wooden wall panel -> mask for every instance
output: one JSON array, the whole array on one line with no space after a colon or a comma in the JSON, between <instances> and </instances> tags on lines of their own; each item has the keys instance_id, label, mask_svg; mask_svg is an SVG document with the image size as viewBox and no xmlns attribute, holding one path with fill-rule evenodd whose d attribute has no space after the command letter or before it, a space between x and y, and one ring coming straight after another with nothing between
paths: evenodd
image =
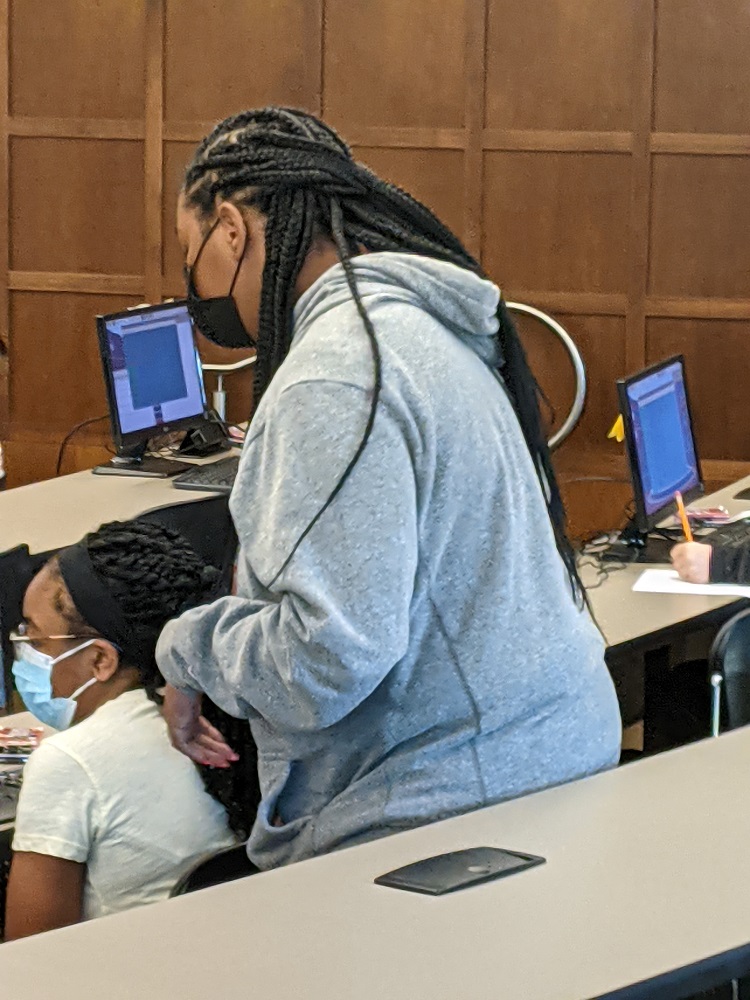
<instances>
[{"instance_id":1,"label":"wooden wall panel","mask_svg":"<svg viewBox=\"0 0 750 1000\"><path fill-rule=\"evenodd\" d=\"M53 478L55 475L59 451L64 435L47 432L43 437L26 437L5 442L4 449L9 488ZM113 448L102 442L100 433L95 428L90 431L85 429L68 444L64 450L61 471L62 475L85 469L91 469L96 465L108 461L114 452Z\"/></svg>"},{"instance_id":2,"label":"wooden wall panel","mask_svg":"<svg viewBox=\"0 0 750 1000\"><path fill-rule=\"evenodd\" d=\"M578 291L608 293L624 292L627 288L630 179L628 157L615 154L510 152L489 152L485 159L485 194L483 260L489 273L513 296L522 290Z\"/></svg>"},{"instance_id":3,"label":"wooden wall panel","mask_svg":"<svg viewBox=\"0 0 750 1000\"><path fill-rule=\"evenodd\" d=\"M143 146L140 142L48 138L14 137L10 147L10 259L12 270L34 272L47 271L137 274L142 271L144 229L143 210Z\"/></svg>"},{"instance_id":4,"label":"wooden wall panel","mask_svg":"<svg viewBox=\"0 0 750 1000\"><path fill-rule=\"evenodd\" d=\"M8 323L9 301L9 230L8 207L8 177L9 169L7 115L9 104L9 69L10 61L9 44L9 14L8 1L4 0L0 5L0 440L9 423L9 406L8 389L9 367L8 351L9 337Z\"/></svg>"},{"instance_id":5,"label":"wooden wall panel","mask_svg":"<svg viewBox=\"0 0 750 1000\"><path fill-rule=\"evenodd\" d=\"M649 361L654 362L674 354L684 354L699 454L703 457L715 460L747 460L750 456L750 437L744 417L747 410L748 387L750 383L750 322L684 319L650 319L648 325L648 345Z\"/></svg>"},{"instance_id":6,"label":"wooden wall panel","mask_svg":"<svg viewBox=\"0 0 750 1000\"><path fill-rule=\"evenodd\" d=\"M176 207L185 169L195 149L195 142L165 142L163 150L163 193L161 209L162 219L162 270L164 294L172 296L182 296L185 292L183 273L183 261L176 236Z\"/></svg>"},{"instance_id":7,"label":"wooden wall panel","mask_svg":"<svg viewBox=\"0 0 750 1000\"><path fill-rule=\"evenodd\" d=\"M528 0L521 3L510 3L506 0L490 0L488 7L486 102L486 126L499 129L576 130L628 130L632 128L633 109L630 99L630 86L635 53L634 21L631 0Z\"/></svg>"},{"instance_id":8,"label":"wooden wall panel","mask_svg":"<svg viewBox=\"0 0 750 1000\"><path fill-rule=\"evenodd\" d=\"M143 118L143 95L145 64L145 6L134 0L108 0L104 3L87 0L11 0L9 20L10 58L10 110L13 115L52 118L136 119Z\"/></svg>"},{"instance_id":9,"label":"wooden wall panel","mask_svg":"<svg viewBox=\"0 0 750 1000\"><path fill-rule=\"evenodd\" d=\"M424 128L461 128L464 123L464 41L466 28L467 0L442 0L438 11L433 0L378 0L374 2L353 4L348 0L327 0L324 54L324 109L329 121L343 130L378 126Z\"/></svg>"},{"instance_id":10,"label":"wooden wall panel","mask_svg":"<svg viewBox=\"0 0 750 1000\"><path fill-rule=\"evenodd\" d=\"M269 0L264 5L235 0L1 0L0 5L0 236L9 227L10 262L0 251L0 339L9 342L9 377L0 357L0 436L7 444L13 482L49 474L60 435L103 401L91 317L122 302L184 293L174 230L174 205L184 163L213 122L248 106L279 102L321 111L371 167L424 200L459 234L510 298L522 298L561 317L584 353L590 392L582 424L555 457L578 530L617 524L628 484L622 450L604 438L614 413L614 378L679 349L687 355L704 460L713 482L750 471L750 446L740 431L725 432L731 409L741 406L750 319L750 68L750 5L736 0L421 0ZM528 325L523 329L541 382L561 411L572 392L569 370L553 344ZM107 441L101 426L72 445L69 468L89 463ZM228 382L232 415L245 416L250 406L249 377ZM206 360L227 360L228 355L200 342Z\"/></svg>"},{"instance_id":11,"label":"wooden wall panel","mask_svg":"<svg viewBox=\"0 0 750 1000\"><path fill-rule=\"evenodd\" d=\"M568 530L573 539L584 540L597 534L618 530L624 527L628 519L628 506L632 499L632 490L628 477L623 473L617 478L594 478L590 475L578 473L570 474L563 472L560 478L560 485L568 519Z\"/></svg>"},{"instance_id":12,"label":"wooden wall panel","mask_svg":"<svg viewBox=\"0 0 750 1000\"><path fill-rule=\"evenodd\" d=\"M317 110L320 86L321 0L267 0L263 3L249 3L243 0L191 0L165 0L166 55L164 84L166 121L212 122L247 108L275 103Z\"/></svg>"},{"instance_id":13,"label":"wooden wall panel","mask_svg":"<svg viewBox=\"0 0 750 1000\"><path fill-rule=\"evenodd\" d=\"M10 400L13 428L18 431L31 430L45 431L55 435L64 433L80 421L108 413L96 336L95 314L116 311L138 303L134 297L63 294L44 292L12 292L10 314L13 334L11 363ZM100 430L103 435L108 430L106 422Z\"/></svg>"},{"instance_id":14,"label":"wooden wall panel","mask_svg":"<svg viewBox=\"0 0 750 1000\"><path fill-rule=\"evenodd\" d=\"M465 210L463 194L464 157L461 151L438 149L403 149L354 147L354 155L380 176L400 186L423 202L447 225L460 236L464 235Z\"/></svg>"},{"instance_id":15,"label":"wooden wall panel","mask_svg":"<svg viewBox=\"0 0 750 1000\"><path fill-rule=\"evenodd\" d=\"M655 105L655 122L658 129L665 132L734 133L747 134L750 130L750 61L747 56L750 46L750 4L735 0L659 0L658 4Z\"/></svg>"},{"instance_id":16,"label":"wooden wall panel","mask_svg":"<svg viewBox=\"0 0 750 1000\"><path fill-rule=\"evenodd\" d=\"M750 290L750 157L696 156L665 155L654 157L652 208L650 292L656 295L704 297L749 297Z\"/></svg>"}]
</instances>

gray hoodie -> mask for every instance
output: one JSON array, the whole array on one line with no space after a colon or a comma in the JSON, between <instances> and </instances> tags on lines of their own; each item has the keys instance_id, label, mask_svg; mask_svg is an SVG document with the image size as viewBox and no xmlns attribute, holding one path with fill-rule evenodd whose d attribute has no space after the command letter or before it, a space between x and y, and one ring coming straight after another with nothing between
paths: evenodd
<instances>
[{"instance_id":1,"label":"gray hoodie","mask_svg":"<svg viewBox=\"0 0 750 1000\"><path fill-rule=\"evenodd\" d=\"M411 255L378 253L356 259L358 288L377 332L383 360L383 388L371 438L347 483L273 583L292 546L328 497L356 450L368 417L374 375L369 345L340 266L330 269L301 297L295 310L293 345L252 420L230 504L240 542L237 594L188 612L167 626L158 644L158 664L170 684L202 691L230 714L249 719L258 748L263 799L247 849L253 861L264 869L557 784L616 764L621 722L600 636L587 613L577 610L554 539L538 480L505 389L487 363L495 360L497 287L453 265Z\"/></svg>"}]
</instances>

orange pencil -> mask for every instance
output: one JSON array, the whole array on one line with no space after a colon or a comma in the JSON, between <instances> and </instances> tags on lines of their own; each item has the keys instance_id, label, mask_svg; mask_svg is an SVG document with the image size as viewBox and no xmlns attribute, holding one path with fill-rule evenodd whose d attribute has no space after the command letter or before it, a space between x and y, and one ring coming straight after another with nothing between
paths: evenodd
<instances>
[{"instance_id":1,"label":"orange pencil","mask_svg":"<svg viewBox=\"0 0 750 1000\"><path fill-rule=\"evenodd\" d=\"M685 539L688 542L693 542L693 537L692 532L686 512L681 493L678 490L675 494L675 500Z\"/></svg>"}]
</instances>

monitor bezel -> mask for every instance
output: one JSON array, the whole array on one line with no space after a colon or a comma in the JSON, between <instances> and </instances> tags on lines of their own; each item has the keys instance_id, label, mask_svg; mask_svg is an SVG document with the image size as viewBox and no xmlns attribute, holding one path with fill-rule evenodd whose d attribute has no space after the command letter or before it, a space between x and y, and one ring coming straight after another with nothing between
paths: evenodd
<instances>
[{"instance_id":1,"label":"monitor bezel","mask_svg":"<svg viewBox=\"0 0 750 1000\"><path fill-rule=\"evenodd\" d=\"M145 445L151 438L192 427L207 419L208 406L199 353L194 341L196 363L199 371L203 408L201 412L161 425L157 428L151 427L123 433L118 412L113 373L111 369L107 322L140 315L163 312L170 312L178 308L187 308L187 300L177 299L150 305L137 306L111 313L96 315L98 344L106 391L113 442L118 455L126 453L140 445ZM191 320L191 328L194 336L195 332Z\"/></svg>"},{"instance_id":2,"label":"monitor bezel","mask_svg":"<svg viewBox=\"0 0 750 1000\"><path fill-rule=\"evenodd\" d=\"M698 476L698 484L684 493L683 498L685 504L692 502L704 494L704 483L699 453L697 448L684 355L675 355L616 381L620 411L622 417L626 448L635 504L635 513L634 520L637 528L644 533L649 531L671 514L676 513L676 504L673 500L651 514L647 513L641 473L635 441L635 436L628 396L628 389L631 385L664 369L678 363L681 369L691 437Z\"/></svg>"}]
</instances>

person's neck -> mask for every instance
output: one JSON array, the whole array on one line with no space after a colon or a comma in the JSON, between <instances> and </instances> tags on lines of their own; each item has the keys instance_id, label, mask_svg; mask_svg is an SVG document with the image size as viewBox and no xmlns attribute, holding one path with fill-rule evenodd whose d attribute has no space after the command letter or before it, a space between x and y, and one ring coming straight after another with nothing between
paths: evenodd
<instances>
[{"instance_id":1,"label":"person's neck","mask_svg":"<svg viewBox=\"0 0 750 1000\"><path fill-rule=\"evenodd\" d=\"M328 240L319 240L311 249L300 271L295 287L295 303L327 270L340 263L338 252L334 243ZM368 253L364 247L360 247L358 255Z\"/></svg>"},{"instance_id":2,"label":"person's neck","mask_svg":"<svg viewBox=\"0 0 750 1000\"><path fill-rule=\"evenodd\" d=\"M106 703L115 699L122 694L142 687L139 673L135 668L125 667L120 667L114 676L106 681L96 683L82 692L77 701L77 706L73 721L77 723L89 717L99 708Z\"/></svg>"}]
</instances>

